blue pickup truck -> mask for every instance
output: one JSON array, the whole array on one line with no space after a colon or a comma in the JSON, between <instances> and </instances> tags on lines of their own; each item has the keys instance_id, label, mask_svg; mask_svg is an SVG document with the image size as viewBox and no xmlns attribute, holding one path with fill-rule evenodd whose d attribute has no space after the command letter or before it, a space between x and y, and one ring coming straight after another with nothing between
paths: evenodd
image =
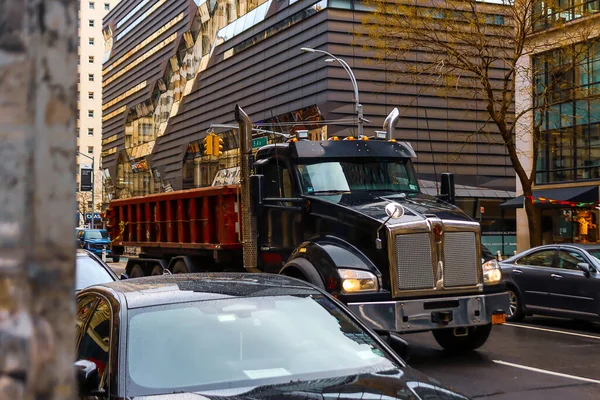
<instances>
[{"instance_id":1,"label":"blue pickup truck","mask_svg":"<svg viewBox=\"0 0 600 400\"><path fill-rule=\"evenodd\" d=\"M112 258L113 262L119 262L121 256L117 255L113 255L110 248L111 241L106 230L102 229L82 229L78 228L76 231L76 238L78 247L85 249L93 253L97 256L101 258L102 256L103 249L106 248L106 258Z\"/></svg>"}]
</instances>

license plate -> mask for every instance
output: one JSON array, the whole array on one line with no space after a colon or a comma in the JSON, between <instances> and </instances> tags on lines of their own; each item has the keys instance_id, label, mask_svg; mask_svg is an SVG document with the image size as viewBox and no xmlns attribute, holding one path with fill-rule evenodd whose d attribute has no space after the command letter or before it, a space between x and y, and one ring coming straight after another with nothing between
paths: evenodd
<instances>
[{"instance_id":1,"label":"license plate","mask_svg":"<svg viewBox=\"0 0 600 400\"><path fill-rule=\"evenodd\" d=\"M502 313L504 314L493 314L492 317L492 324L504 324L506 321L506 314Z\"/></svg>"}]
</instances>

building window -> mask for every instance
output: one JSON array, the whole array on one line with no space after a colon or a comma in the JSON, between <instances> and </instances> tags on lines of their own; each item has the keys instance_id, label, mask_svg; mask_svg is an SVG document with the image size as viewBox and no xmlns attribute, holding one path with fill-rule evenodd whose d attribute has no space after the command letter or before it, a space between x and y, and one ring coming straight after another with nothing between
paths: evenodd
<instances>
[{"instance_id":1,"label":"building window","mask_svg":"<svg viewBox=\"0 0 600 400\"><path fill-rule=\"evenodd\" d=\"M88 62L91 64L94 63L94 56L89 56L88 58Z\"/></svg>"},{"instance_id":2,"label":"building window","mask_svg":"<svg viewBox=\"0 0 600 400\"><path fill-rule=\"evenodd\" d=\"M566 23L570 21L582 18L600 12L600 0L557 0L553 1L538 1L534 2L534 30L541 30Z\"/></svg>"},{"instance_id":3,"label":"building window","mask_svg":"<svg viewBox=\"0 0 600 400\"><path fill-rule=\"evenodd\" d=\"M76 134L78 138L79 137L80 131L78 127L76 130Z\"/></svg>"},{"instance_id":4,"label":"building window","mask_svg":"<svg viewBox=\"0 0 600 400\"><path fill-rule=\"evenodd\" d=\"M88 99L94 99L94 92L88 92Z\"/></svg>"},{"instance_id":5,"label":"building window","mask_svg":"<svg viewBox=\"0 0 600 400\"><path fill-rule=\"evenodd\" d=\"M88 20L88 26L90 27L94 27L95 25L95 24L94 20Z\"/></svg>"},{"instance_id":6,"label":"building window","mask_svg":"<svg viewBox=\"0 0 600 400\"><path fill-rule=\"evenodd\" d=\"M110 10L110 4L108 3L104 3L104 10Z\"/></svg>"},{"instance_id":7,"label":"building window","mask_svg":"<svg viewBox=\"0 0 600 400\"><path fill-rule=\"evenodd\" d=\"M95 9L95 4L94 2L90 2L88 3L89 9L93 9L91 10Z\"/></svg>"},{"instance_id":8,"label":"building window","mask_svg":"<svg viewBox=\"0 0 600 400\"><path fill-rule=\"evenodd\" d=\"M88 128L88 136L93 136L94 134L94 129L92 128Z\"/></svg>"},{"instance_id":9,"label":"building window","mask_svg":"<svg viewBox=\"0 0 600 400\"><path fill-rule=\"evenodd\" d=\"M88 146L87 152L89 153L87 154L93 154L94 152L94 147L92 146Z\"/></svg>"},{"instance_id":10,"label":"building window","mask_svg":"<svg viewBox=\"0 0 600 400\"><path fill-rule=\"evenodd\" d=\"M589 180L600 179L600 97L600 41L581 43L539 54L533 57L534 86L535 128L540 135L542 143L539 147L536 168L536 184Z\"/></svg>"},{"instance_id":11,"label":"building window","mask_svg":"<svg viewBox=\"0 0 600 400\"><path fill-rule=\"evenodd\" d=\"M94 38L89 38L88 41L89 45L93 46L95 41L94 42Z\"/></svg>"},{"instance_id":12,"label":"building window","mask_svg":"<svg viewBox=\"0 0 600 400\"><path fill-rule=\"evenodd\" d=\"M94 74L88 74L88 81L94 81Z\"/></svg>"},{"instance_id":13,"label":"building window","mask_svg":"<svg viewBox=\"0 0 600 400\"><path fill-rule=\"evenodd\" d=\"M88 117L93 118L94 116L94 110L88 110Z\"/></svg>"}]
</instances>

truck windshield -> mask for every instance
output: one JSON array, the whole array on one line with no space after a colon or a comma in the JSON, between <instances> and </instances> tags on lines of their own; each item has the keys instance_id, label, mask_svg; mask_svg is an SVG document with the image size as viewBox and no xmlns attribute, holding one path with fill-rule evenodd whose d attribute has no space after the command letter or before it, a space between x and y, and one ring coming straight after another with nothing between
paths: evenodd
<instances>
[{"instance_id":1,"label":"truck windshield","mask_svg":"<svg viewBox=\"0 0 600 400\"><path fill-rule=\"evenodd\" d=\"M86 232L86 239L104 239L108 238L108 235L106 231L96 230L90 230Z\"/></svg>"},{"instance_id":2,"label":"truck windshield","mask_svg":"<svg viewBox=\"0 0 600 400\"><path fill-rule=\"evenodd\" d=\"M329 193L357 191L393 191L418 192L418 184L409 160L395 160L391 161L379 160L345 160L343 161L332 161L307 164L301 164L297 166L299 172L303 192L307 194Z\"/></svg>"}]
</instances>

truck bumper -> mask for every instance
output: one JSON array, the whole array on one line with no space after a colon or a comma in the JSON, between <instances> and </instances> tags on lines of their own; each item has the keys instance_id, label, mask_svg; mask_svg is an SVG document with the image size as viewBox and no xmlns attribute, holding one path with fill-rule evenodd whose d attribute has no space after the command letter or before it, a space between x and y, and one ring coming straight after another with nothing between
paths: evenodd
<instances>
[{"instance_id":1,"label":"truck bumper","mask_svg":"<svg viewBox=\"0 0 600 400\"><path fill-rule=\"evenodd\" d=\"M509 309L508 293L500 293L425 299L367 303L347 303L350 310L368 325L375 330L402 332L410 332L427 331L437 329L491 324L493 314L506 314Z\"/></svg>"}]
</instances>

